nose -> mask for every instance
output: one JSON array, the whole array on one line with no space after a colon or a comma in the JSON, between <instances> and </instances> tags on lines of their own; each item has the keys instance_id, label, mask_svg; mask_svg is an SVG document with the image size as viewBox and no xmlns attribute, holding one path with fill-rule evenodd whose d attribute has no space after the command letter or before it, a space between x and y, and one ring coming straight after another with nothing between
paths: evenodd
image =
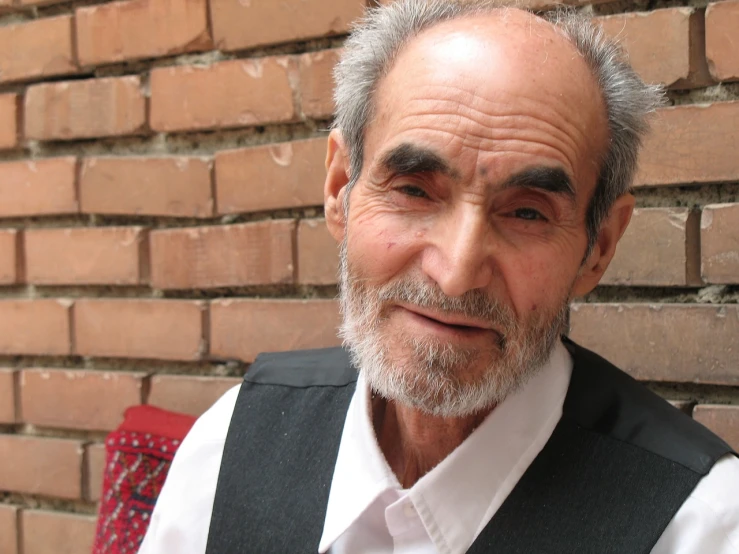
<instances>
[{"instance_id":1,"label":"nose","mask_svg":"<svg viewBox=\"0 0 739 554\"><path fill-rule=\"evenodd\" d=\"M436 282L447 296L460 296L470 290L487 287L491 283L494 273L491 230L483 209L478 206L470 206L460 210L441 224L437 224L437 228L430 230L428 247L424 251L422 259L422 268L425 274Z\"/></svg>"}]
</instances>

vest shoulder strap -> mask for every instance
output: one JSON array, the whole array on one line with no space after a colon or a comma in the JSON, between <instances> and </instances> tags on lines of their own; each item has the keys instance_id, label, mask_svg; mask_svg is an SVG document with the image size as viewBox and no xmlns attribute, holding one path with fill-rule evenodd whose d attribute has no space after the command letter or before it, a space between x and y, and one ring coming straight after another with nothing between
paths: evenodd
<instances>
[{"instance_id":1,"label":"vest shoulder strap","mask_svg":"<svg viewBox=\"0 0 739 554\"><path fill-rule=\"evenodd\" d=\"M563 408L564 415L583 429L623 442L679 464L701 475L707 474L718 458L732 451L727 443L696 421L597 354L578 345L568 339L563 342L570 352L573 360L573 373Z\"/></svg>"},{"instance_id":2,"label":"vest shoulder strap","mask_svg":"<svg viewBox=\"0 0 739 554\"><path fill-rule=\"evenodd\" d=\"M322 532L331 482L346 413L356 385L356 372L351 368L347 353L340 348L260 355L250 368L241 387L227 435L217 485L206 550L207 554L281 553L316 552Z\"/></svg>"}]
</instances>

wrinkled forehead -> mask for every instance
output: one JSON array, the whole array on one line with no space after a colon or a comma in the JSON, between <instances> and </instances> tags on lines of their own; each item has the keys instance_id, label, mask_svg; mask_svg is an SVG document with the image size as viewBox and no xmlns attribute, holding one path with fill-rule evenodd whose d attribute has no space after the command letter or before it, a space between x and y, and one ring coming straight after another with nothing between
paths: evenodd
<instances>
[{"instance_id":1,"label":"wrinkled forehead","mask_svg":"<svg viewBox=\"0 0 739 554\"><path fill-rule=\"evenodd\" d=\"M580 148L582 155L592 160L600 160L607 144L607 119L603 97L591 69L572 43L550 23L530 13L515 9L502 9L496 13L471 16L441 23L419 34L402 49L389 72L380 83L376 99L376 121L401 120L423 100L427 109L446 110L444 103L464 106L470 111L481 110L492 114L521 115L524 122L529 115L545 120L555 135L567 134L573 148Z\"/></svg>"}]
</instances>

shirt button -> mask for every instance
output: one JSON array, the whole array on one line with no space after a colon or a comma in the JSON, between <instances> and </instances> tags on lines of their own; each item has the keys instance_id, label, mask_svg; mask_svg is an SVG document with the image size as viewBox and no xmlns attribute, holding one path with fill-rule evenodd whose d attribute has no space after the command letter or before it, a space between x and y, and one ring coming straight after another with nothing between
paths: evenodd
<instances>
[{"instance_id":1,"label":"shirt button","mask_svg":"<svg viewBox=\"0 0 739 554\"><path fill-rule=\"evenodd\" d=\"M408 502L410 503L405 504L404 507L404 513L406 517L411 518L415 517L416 516L416 512L414 507L412 503Z\"/></svg>"}]
</instances>

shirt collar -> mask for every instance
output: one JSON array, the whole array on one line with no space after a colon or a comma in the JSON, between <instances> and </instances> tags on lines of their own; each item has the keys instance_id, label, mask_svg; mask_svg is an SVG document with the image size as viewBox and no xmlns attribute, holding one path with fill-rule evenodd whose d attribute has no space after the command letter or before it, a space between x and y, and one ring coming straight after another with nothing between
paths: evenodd
<instances>
[{"instance_id":1,"label":"shirt collar","mask_svg":"<svg viewBox=\"0 0 739 554\"><path fill-rule=\"evenodd\" d=\"M400 484L384 458L376 438L370 416L369 390L361 371L358 378L355 392L350 402L340 443L330 491L322 538L319 544L319 553L325 553L375 499L385 491L391 489L400 490Z\"/></svg>"},{"instance_id":2,"label":"shirt collar","mask_svg":"<svg viewBox=\"0 0 739 554\"><path fill-rule=\"evenodd\" d=\"M558 342L544 367L523 386L504 400L462 444L437 466L417 482L408 492L431 538L440 552L465 552L500 506L549 438L562 414L562 407L571 375L572 361L564 346ZM325 554L331 546L384 491L391 490L400 491L401 487L379 448L371 422L368 386L360 373L356 391L349 406L339 448L319 551Z\"/></svg>"}]
</instances>

